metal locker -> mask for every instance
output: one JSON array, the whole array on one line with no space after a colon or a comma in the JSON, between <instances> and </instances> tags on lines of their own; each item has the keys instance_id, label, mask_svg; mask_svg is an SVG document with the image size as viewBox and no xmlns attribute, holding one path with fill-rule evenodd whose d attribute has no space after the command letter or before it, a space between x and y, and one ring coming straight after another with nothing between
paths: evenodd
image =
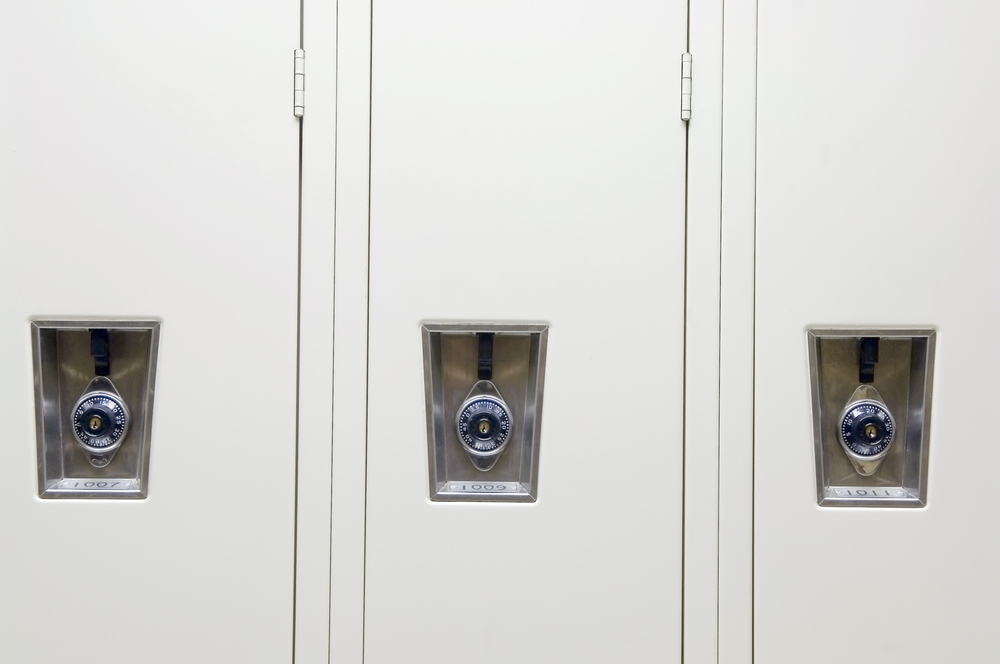
<instances>
[{"instance_id":1,"label":"metal locker","mask_svg":"<svg viewBox=\"0 0 1000 664\"><path fill-rule=\"evenodd\" d=\"M0 185L4 238L0 248L0 391L4 404L5 468L0 490L3 524L0 659L12 662L138 660L152 662L209 661L290 662L295 497L298 127L290 100L292 52L299 42L299 4L264 2L54 2L6 3L0 11ZM95 374L88 329L108 332L111 369L96 397L79 403L80 416L95 432L85 449L71 438L75 400ZM39 389L50 456L40 459L36 449L32 351L33 320L44 374ZM113 500L100 484L130 480L142 486L126 500ZM128 406L132 426L112 429L107 440L98 434L124 414L114 395ZM43 501L38 492L74 490L77 482L90 493ZM159 333L155 381L149 380L150 334ZM101 451L108 442L121 445L114 455ZM148 486L144 480L142 455L148 453Z\"/></svg>"},{"instance_id":2,"label":"metal locker","mask_svg":"<svg viewBox=\"0 0 1000 664\"><path fill-rule=\"evenodd\" d=\"M679 117L680 56L686 49L686 4L631 2L614 6L553 1L510 4L375 2L370 17L370 62L364 41L342 43L338 97L338 251L334 447L333 651L370 662L426 661L441 656L477 657L480 661L605 661L622 659L680 661L680 629L686 127ZM545 329L544 402L539 408L537 482L519 503L481 495L457 502L434 500L428 490L428 439L439 425L444 440L458 446L456 411L435 416L433 391L443 384L445 410L459 410L476 380L476 338L460 340L450 326L496 337L495 387L508 405L515 430L525 421L524 386L498 371L531 372L531 341L508 326ZM477 468L459 447L447 460L466 474L514 469L519 447L511 441L494 470ZM364 27L368 17L345 6L342 19ZM359 179L370 186L370 206L355 193ZM366 135L370 100L370 159L357 134ZM525 364L503 364L502 353L519 353ZM532 476L524 470L505 489Z\"/></svg>"},{"instance_id":3,"label":"metal locker","mask_svg":"<svg viewBox=\"0 0 1000 664\"><path fill-rule=\"evenodd\" d=\"M998 64L992 27L1000 16L994 6L978 2L882 3L758 1L756 32L735 7L727 37L728 138L723 160L726 201L723 254L731 276L723 285L724 344L722 426L732 432L722 442L720 657L762 663L872 659L916 662L983 661L996 651L996 560L1000 543L989 509L1000 452L984 419L993 410L998 359L991 346L1000 281L995 255L999 132L994 117ZM882 467L851 468L848 448L875 455L878 447L855 446L851 404L866 402L876 414L879 401L895 412L901 439ZM871 489L908 488L907 468L919 469L919 436L929 443L922 500L915 481L912 498L872 510ZM873 383L881 398L859 395L859 353L865 340L882 340ZM832 490L816 470L823 454L832 467L830 481L853 491L851 506L839 508ZM810 352L822 374L827 394L811 391ZM812 405L834 408L831 419L815 420ZM929 402L930 364L933 349L933 404ZM748 196L745 180L757 178Z\"/></svg>"}]
</instances>

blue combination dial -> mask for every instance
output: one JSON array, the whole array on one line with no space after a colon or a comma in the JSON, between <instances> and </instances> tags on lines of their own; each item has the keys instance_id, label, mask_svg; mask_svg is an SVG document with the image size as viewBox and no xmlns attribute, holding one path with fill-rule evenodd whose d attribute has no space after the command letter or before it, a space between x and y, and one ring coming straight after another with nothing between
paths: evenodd
<instances>
[{"instance_id":1,"label":"blue combination dial","mask_svg":"<svg viewBox=\"0 0 1000 664\"><path fill-rule=\"evenodd\" d=\"M512 419L505 403L496 397L485 395L480 395L468 399L461 407L457 421L458 435L463 444L471 454L489 454L498 450L504 446L510 436Z\"/></svg>"},{"instance_id":2,"label":"blue combination dial","mask_svg":"<svg viewBox=\"0 0 1000 664\"><path fill-rule=\"evenodd\" d=\"M840 433L844 446L859 457L875 457L887 451L892 442L894 434L894 422L888 411L878 402L866 400L852 404L843 415L840 425Z\"/></svg>"},{"instance_id":3,"label":"blue combination dial","mask_svg":"<svg viewBox=\"0 0 1000 664\"><path fill-rule=\"evenodd\" d=\"M129 416L125 404L117 395L102 391L85 393L77 403L72 416L72 425L74 434L79 443L87 450L97 453L108 452L118 447L128 430Z\"/></svg>"}]
</instances>

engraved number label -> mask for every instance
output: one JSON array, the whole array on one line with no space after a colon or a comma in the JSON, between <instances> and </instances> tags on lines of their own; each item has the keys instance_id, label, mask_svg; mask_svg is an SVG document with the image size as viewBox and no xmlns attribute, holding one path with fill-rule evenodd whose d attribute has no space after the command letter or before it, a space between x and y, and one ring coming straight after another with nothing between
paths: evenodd
<instances>
[{"instance_id":1,"label":"engraved number label","mask_svg":"<svg viewBox=\"0 0 1000 664\"><path fill-rule=\"evenodd\" d=\"M107 490L106 491L127 489L133 484L132 480L95 480L73 479L65 479L58 483L55 488L62 489L73 489L95 491Z\"/></svg>"},{"instance_id":2,"label":"engraved number label","mask_svg":"<svg viewBox=\"0 0 1000 664\"><path fill-rule=\"evenodd\" d=\"M473 493L485 493L514 492L518 491L519 487L517 483L450 482L447 490L454 492Z\"/></svg>"},{"instance_id":3,"label":"engraved number label","mask_svg":"<svg viewBox=\"0 0 1000 664\"><path fill-rule=\"evenodd\" d=\"M837 497L844 497L874 499L896 498L907 497L908 493L904 490L899 488L833 488Z\"/></svg>"}]
</instances>

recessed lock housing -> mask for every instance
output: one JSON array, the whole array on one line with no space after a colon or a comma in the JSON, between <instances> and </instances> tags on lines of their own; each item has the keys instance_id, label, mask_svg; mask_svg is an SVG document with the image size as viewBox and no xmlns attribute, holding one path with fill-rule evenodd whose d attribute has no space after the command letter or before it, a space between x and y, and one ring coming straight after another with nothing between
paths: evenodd
<instances>
[{"instance_id":1,"label":"recessed lock housing","mask_svg":"<svg viewBox=\"0 0 1000 664\"><path fill-rule=\"evenodd\" d=\"M425 376L430 497L433 501L478 501L533 502L537 496L539 441L547 332L547 326L542 324L448 323L422 326Z\"/></svg>"},{"instance_id":2,"label":"recessed lock housing","mask_svg":"<svg viewBox=\"0 0 1000 664\"><path fill-rule=\"evenodd\" d=\"M933 329L857 329L813 328L808 331L818 503L824 506L921 507L926 505L930 412L935 336Z\"/></svg>"},{"instance_id":3,"label":"recessed lock housing","mask_svg":"<svg viewBox=\"0 0 1000 664\"><path fill-rule=\"evenodd\" d=\"M150 320L88 319L84 320L37 320L32 323L39 494L43 498L145 498L147 494L151 422L159 327L159 322Z\"/></svg>"}]
</instances>

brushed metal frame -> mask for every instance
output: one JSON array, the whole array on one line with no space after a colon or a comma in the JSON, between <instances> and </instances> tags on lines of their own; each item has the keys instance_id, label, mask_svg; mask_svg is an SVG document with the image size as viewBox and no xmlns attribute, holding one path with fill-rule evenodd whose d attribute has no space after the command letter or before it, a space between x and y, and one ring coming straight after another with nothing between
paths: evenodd
<instances>
[{"instance_id":1,"label":"brushed metal frame","mask_svg":"<svg viewBox=\"0 0 1000 664\"><path fill-rule=\"evenodd\" d=\"M541 419L548 328L546 324L483 323L426 323L421 326L423 352L428 460L429 496L432 501L533 502L537 499ZM475 381L452 367L454 360L442 352L442 337L458 335L471 337L478 333L493 333L498 348L506 337L526 337L528 341L527 353L517 360L525 365L514 368L516 385L504 385L503 358L495 355L494 381L514 413L514 430L497 465L489 471L476 471L458 439L452 410L446 402L458 394L457 408ZM473 370L476 366L463 363L461 369ZM481 487L475 490L461 487Z\"/></svg>"},{"instance_id":2,"label":"brushed metal frame","mask_svg":"<svg viewBox=\"0 0 1000 664\"><path fill-rule=\"evenodd\" d=\"M156 320L79 318L75 319L40 319L31 321L35 405L38 494L41 498L145 499L148 491L150 444L160 322ZM89 362L90 356L77 352L71 357L60 356L59 334L84 332L94 328L106 328L115 332L141 332L146 334L123 352L120 348L112 362L112 378L130 409L133 422L114 461L105 467L98 468L79 462L84 453L69 427L70 408L78 397L68 383L89 383L93 369L79 366L85 356ZM117 484L125 485L123 489L115 488Z\"/></svg>"},{"instance_id":3,"label":"brushed metal frame","mask_svg":"<svg viewBox=\"0 0 1000 664\"><path fill-rule=\"evenodd\" d=\"M817 498L818 505L828 507L900 507L921 508L927 504L927 489L930 423L936 332L932 327L901 328L810 327L807 331L813 426ZM904 411L893 415L898 427L905 428L903 441L894 441L893 448L902 443L899 482L891 486L880 484L879 472L869 477L858 475L854 483L835 483L831 481L829 468L825 461L830 446L843 455L843 449L836 434L830 436L828 421L837 416L842 406L831 412L824 405L823 377L824 363L820 349L820 341L857 339L863 337L878 337L883 340L907 340L911 342L907 384L908 394Z\"/></svg>"}]
</instances>

